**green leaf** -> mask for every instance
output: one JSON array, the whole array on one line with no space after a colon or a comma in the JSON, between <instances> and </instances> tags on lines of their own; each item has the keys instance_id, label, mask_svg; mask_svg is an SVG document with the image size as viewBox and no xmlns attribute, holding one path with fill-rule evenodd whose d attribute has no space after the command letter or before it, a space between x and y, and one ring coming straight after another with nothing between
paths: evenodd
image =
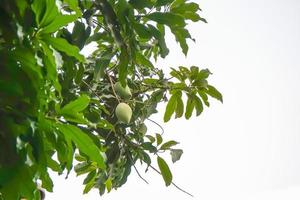
<instances>
[{"instance_id":1,"label":"green leaf","mask_svg":"<svg viewBox=\"0 0 300 200\"><path fill-rule=\"evenodd\" d=\"M153 4L151 0L129 0L129 2L134 8L139 9L150 8L154 5Z\"/></svg>"},{"instance_id":2,"label":"green leaf","mask_svg":"<svg viewBox=\"0 0 300 200\"><path fill-rule=\"evenodd\" d=\"M167 163L166 163L164 159L158 156L157 158L157 162L162 176L165 182L166 186L169 186L172 182L172 174Z\"/></svg>"},{"instance_id":3,"label":"green leaf","mask_svg":"<svg viewBox=\"0 0 300 200\"><path fill-rule=\"evenodd\" d=\"M69 121L83 124L87 124L89 123L82 113L79 113L82 111L89 105L90 99L87 95L82 95L80 97L64 106L59 112L59 114L63 115L65 119Z\"/></svg>"},{"instance_id":4,"label":"green leaf","mask_svg":"<svg viewBox=\"0 0 300 200\"><path fill-rule=\"evenodd\" d=\"M177 42L179 42L180 45L183 53L185 54L183 55L187 55L188 50L189 48L186 40L188 39L186 38L190 38L191 40L191 36L188 30L184 28L180 27L171 27L171 30L175 37Z\"/></svg>"},{"instance_id":5,"label":"green leaf","mask_svg":"<svg viewBox=\"0 0 300 200\"><path fill-rule=\"evenodd\" d=\"M156 5L154 6L158 7L165 6L170 4L175 0L157 0L156 3Z\"/></svg>"},{"instance_id":6,"label":"green leaf","mask_svg":"<svg viewBox=\"0 0 300 200\"><path fill-rule=\"evenodd\" d=\"M201 98L206 106L209 107L210 105L208 101L208 97L206 93L202 90L198 90L198 93Z\"/></svg>"},{"instance_id":7,"label":"green leaf","mask_svg":"<svg viewBox=\"0 0 300 200\"><path fill-rule=\"evenodd\" d=\"M43 174L41 178L42 183L42 187L44 188L49 192L53 192L53 185L54 187L52 180L49 175L47 171L46 173Z\"/></svg>"},{"instance_id":8,"label":"green leaf","mask_svg":"<svg viewBox=\"0 0 300 200\"><path fill-rule=\"evenodd\" d=\"M31 6L34 13L35 13L36 21L37 25L40 25L40 23L42 20L45 14L46 10L46 3L47 1L34 0ZM55 4L54 0L53 3Z\"/></svg>"},{"instance_id":9,"label":"green leaf","mask_svg":"<svg viewBox=\"0 0 300 200\"><path fill-rule=\"evenodd\" d=\"M86 177L83 182L83 184L87 184L91 182L93 182L96 177L97 173L96 174L96 170L94 170L90 172L89 173Z\"/></svg>"},{"instance_id":10,"label":"green leaf","mask_svg":"<svg viewBox=\"0 0 300 200\"><path fill-rule=\"evenodd\" d=\"M203 105L201 99L197 96L195 94L194 99L196 111L196 116L198 116L202 113L203 109Z\"/></svg>"},{"instance_id":11,"label":"green leaf","mask_svg":"<svg viewBox=\"0 0 300 200\"><path fill-rule=\"evenodd\" d=\"M213 74L207 69L203 69L198 73L197 78L199 80L207 79L209 76L209 75Z\"/></svg>"},{"instance_id":12,"label":"green leaf","mask_svg":"<svg viewBox=\"0 0 300 200\"><path fill-rule=\"evenodd\" d=\"M192 96L188 96L188 98L186 106L185 118L188 119L192 116L192 113L195 106L195 103Z\"/></svg>"},{"instance_id":13,"label":"green leaf","mask_svg":"<svg viewBox=\"0 0 300 200\"><path fill-rule=\"evenodd\" d=\"M144 66L151 69L154 69L154 67L151 61L145 57L142 53L138 52L136 54L136 59L138 64L141 65L142 68Z\"/></svg>"},{"instance_id":14,"label":"green leaf","mask_svg":"<svg viewBox=\"0 0 300 200\"><path fill-rule=\"evenodd\" d=\"M112 182L111 178L108 178L105 183L106 188L108 193L111 191L112 187Z\"/></svg>"},{"instance_id":15,"label":"green leaf","mask_svg":"<svg viewBox=\"0 0 300 200\"><path fill-rule=\"evenodd\" d=\"M119 81L121 82L122 86L126 86L126 79L128 71L127 72L128 68L129 60L128 56L129 56L126 49L124 48L126 47L122 47L120 56L119 61L120 59L119 70Z\"/></svg>"},{"instance_id":16,"label":"green leaf","mask_svg":"<svg viewBox=\"0 0 300 200\"><path fill-rule=\"evenodd\" d=\"M88 173L95 170L97 168L93 165L91 164L93 163L89 162L85 161L85 162L78 163L74 168L75 173L76 171L77 176Z\"/></svg>"},{"instance_id":17,"label":"green leaf","mask_svg":"<svg viewBox=\"0 0 300 200\"><path fill-rule=\"evenodd\" d=\"M105 69L108 67L111 60L114 55L112 51L112 49L108 49L102 53L100 58L96 60L96 63L94 67L94 74L95 74L94 78L97 84L99 82L102 77L103 79L103 77L105 73Z\"/></svg>"},{"instance_id":18,"label":"green leaf","mask_svg":"<svg viewBox=\"0 0 300 200\"><path fill-rule=\"evenodd\" d=\"M61 167L60 166L56 161L49 157L47 157L47 166L53 170L53 171L61 173L62 171Z\"/></svg>"},{"instance_id":19,"label":"green leaf","mask_svg":"<svg viewBox=\"0 0 300 200\"><path fill-rule=\"evenodd\" d=\"M58 15L60 16L56 16L56 18L48 25L43 28L42 27L41 33L47 34L45 33L51 33L55 32L61 28L62 27L64 27L70 23L75 21L79 16L80 15Z\"/></svg>"},{"instance_id":20,"label":"green leaf","mask_svg":"<svg viewBox=\"0 0 300 200\"><path fill-rule=\"evenodd\" d=\"M65 53L70 56L72 56L79 60L81 62L85 61L84 60L84 56L79 53L79 51L78 47L72 45L68 43L65 39L61 38L55 38L48 35L43 35L42 40L43 38L43 42L44 41L52 46L56 49Z\"/></svg>"},{"instance_id":21,"label":"green leaf","mask_svg":"<svg viewBox=\"0 0 300 200\"><path fill-rule=\"evenodd\" d=\"M133 26L135 30L139 36L141 38L146 39L150 39L152 36L151 30L149 28L142 24L138 23L134 23Z\"/></svg>"},{"instance_id":22,"label":"green leaf","mask_svg":"<svg viewBox=\"0 0 300 200\"><path fill-rule=\"evenodd\" d=\"M168 12L164 13L159 12L155 12L145 16L147 18L156 22L160 24L164 24L169 26L171 27L176 26L183 27L185 26L185 22L183 17L179 15L172 13Z\"/></svg>"},{"instance_id":23,"label":"green leaf","mask_svg":"<svg viewBox=\"0 0 300 200\"><path fill-rule=\"evenodd\" d=\"M223 98L221 93L214 87L210 85L208 85L207 90L205 92L210 96L222 102L223 104Z\"/></svg>"},{"instance_id":24,"label":"green leaf","mask_svg":"<svg viewBox=\"0 0 300 200\"><path fill-rule=\"evenodd\" d=\"M96 162L101 169L105 169L105 165L104 160L98 148L94 143L92 139L78 128L76 126L65 124L56 124L57 128L63 133L66 138L70 138L75 144L78 148L81 151L88 156L91 160Z\"/></svg>"},{"instance_id":25,"label":"green leaf","mask_svg":"<svg viewBox=\"0 0 300 200\"><path fill-rule=\"evenodd\" d=\"M0 192L5 200L16 200L20 198L20 196L22 196L28 199L33 199L33 193L36 189L36 185L33 182L33 175L30 170L26 165L22 165L15 169L15 173L13 177L10 180L10 181L3 185L1 185ZM2 167L1 169L0 167L0 175L1 173Z\"/></svg>"},{"instance_id":26,"label":"green leaf","mask_svg":"<svg viewBox=\"0 0 300 200\"><path fill-rule=\"evenodd\" d=\"M84 110L89 104L90 100L89 96L86 95L82 95L75 100L70 102L64 106L61 110L62 113L67 112L80 112Z\"/></svg>"},{"instance_id":27,"label":"green leaf","mask_svg":"<svg viewBox=\"0 0 300 200\"><path fill-rule=\"evenodd\" d=\"M78 1L76 0L62 0L67 3L71 9L75 11L78 15L81 15L81 12L79 8L78 7Z\"/></svg>"},{"instance_id":28,"label":"green leaf","mask_svg":"<svg viewBox=\"0 0 300 200\"><path fill-rule=\"evenodd\" d=\"M40 24L39 27L43 27L46 26L52 22L57 16L59 14L58 9L56 5L56 2L52 0L45 0L46 4L46 10L43 14L43 17L41 21L40 20Z\"/></svg>"},{"instance_id":29,"label":"green leaf","mask_svg":"<svg viewBox=\"0 0 300 200\"><path fill-rule=\"evenodd\" d=\"M91 182L87 184L84 189L83 194L84 194L88 193L94 186L96 184L93 182Z\"/></svg>"},{"instance_id":30,"label":"green leaf","mask_svg":"<svg viewBox=\"0 0 300 200\"><path fill-rule=\"evenodd\" d=\"M164 28L162 25L160 28L160 30L159 30L155 27L152 25L148 24L148 26L151 32L156 39L157 39L160 50L161 57L164 58L169 54L169 49L167 47L165 40L165 35Z\"/></svg>"},{"instance_id":31,"label":"green leaf","mask_svg":"<svg viewBox=\"0 0 300 200\"><path fill-rule=\"evenodd\" d=\"M145 135L145 137L147 137L151 143L154 143L155 142L155 138L153 136L149 135Z\"/></svg>"},{"instance_id":32,"label":"green leaf","mask_svg":"<svg viewBox=\"0 0 300 200\"><path fill-rule=\"evenodd\" d=\"M183 14L187 12L196 12L200 10L199 5L196 3L190 2L192 3L186 3L182 4L179 6L171 8L171 11L177 13Z\"/></svg>"},{"instance_id":33,"label":"green leaf","mask_svg":"<svg viewBox=\"0 0 300 200\"><path fill-rule=\"evenodd\" d=\"M181 96L177 98L176 113L175 118L179 118L182 117L182 116L184 112L184 106L183 101L181 97Z\"/></svg>"},{"instance_id":34,"label":"green leaf","mask_svg":"<svg viewBox=\"0 0 300 200\"><path fill-rule=\"evenodd\" d=\"M48 79L52 81L55 88L61 96L61 86L58 79L58 75L56 65L55 58L53 54L53 52L49 47L49 46L42 41L40 41L40 43L44 52L45 56L43 58L44 64L46 67L47 71L47 75Z\"/></svg>"},{"instance_id":35,"label":"green leaf","mask_svg":"<svg viewBox=\"0 0 300 200\"><path fill-rule=\"evenodd\" d=\"M163 144L160 148L160 150L166 150L170 149L170 147L174 146L178 144L179 143L173 140L171 140Z\"/></svg>"},{"instance_id":36,"label":"green leaf","mask_svg":"<svg viewBox=\"0 0 300 200\"><path fill-rule=\"evenodd\" d=\"M28 3L25 1L16 1L16 4L19 10L20 15L23 17L24 17L24 14L28 6Z\"/></svg>"},{"instance_id":37,"label":"green leaf","mask_svg":"<svg viewBox=\"0 0 300 200\"><path fill-rule=\"evenodd\" d=\"M87 161L85 160L87 159L79 154L75 154L75 159L80 162L82 162Z\"/></svg>"},{"instance_id":38,"label":"green leaf","mask_svg":"<svg viewBox=\"0 0 300 200\"><path fill-rule=\"evenodd\" d=\"M190 69L190 79L193 80L197 79L197 78L199 71L199 67L195 66L191 66Z\"/></svg>"},{"instance_id":39,"label":"green leaf","mask_svg":"<svg viewBox=\"0 0 300 200\"><path fill-rule=\"evenodd\" d=\"M175 111L177 103L177 97L176 95L172 95L167 104L164 116L164 122L168 122L170 119L172 115Z\"/></svg>"},{"instance_id":40,"label":"green leaf","mask_svg":"<svg viewBox=\"0 0 300 200\"><path fill-rule=\"evenodd\" d=\"M145 143L141 143L143 144L141 145L144 150L148 150L150 153L154 153L157 152L157 148L154 146L153 146L151 142L143 142Z\"/></svg>"},{"instance_id":41,"label":"green leaf","mask_svg":"<svg viewBox=\"0 0 300 200\"><path fill-rule=\"evenodd\" d=\"M161 134L156 133L156 137L157 145L160 145L161 144L163 140L161 136Z\"/></svg>"},{"instance_id":42,"label":"green leaf","mask_svg":"<svg viewBox=\"0 0 300 200\"><path fill-rule=\"evenodd\" d=\"M172 160L173 164L174 163L180 159L183 153L183 150L179 149L171 149L170 152Z\"/></svg>"}]
</instances>

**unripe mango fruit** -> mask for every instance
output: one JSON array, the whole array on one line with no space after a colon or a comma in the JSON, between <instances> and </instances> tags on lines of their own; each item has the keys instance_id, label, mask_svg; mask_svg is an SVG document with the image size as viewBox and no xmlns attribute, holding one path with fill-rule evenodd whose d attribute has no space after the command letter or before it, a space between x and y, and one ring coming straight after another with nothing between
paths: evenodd
<instances>
[{"instance_id":1,"label":"unripe mango fruit","mask_svg":"<svg viewBox=\"0 0 300 200\"><path fill-rule=\"evenodd\" d=\"M115 113L119 121L127 124L130 122L132 115L132 111L131 107L128 104L124 103L119 103L116 108Z\"/></svg>"},{"instance_id":2,"label":"unripe mango fruit","mask_svg":"<svg viewBox=\"0 0 300 200\"><path fill-rule=\"evenodd\" d=\"M120 82L116 82L114 86L114 88L117 94L122 98L126 100L131 98L132 94L130 88L129 88L127 84L125 88L121 85L121 83Z\"/></svg>"}]
</instances>

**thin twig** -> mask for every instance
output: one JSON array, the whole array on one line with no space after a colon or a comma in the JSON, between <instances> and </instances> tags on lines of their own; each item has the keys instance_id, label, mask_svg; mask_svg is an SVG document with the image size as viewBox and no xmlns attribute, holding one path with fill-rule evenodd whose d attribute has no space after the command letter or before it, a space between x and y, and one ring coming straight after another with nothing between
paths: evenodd
<instances>
[{"instance_id":1,"label":"thin twig","mask_svg":"<svg viewBox=\"0 0 300 200\"><path fill-rule=\"evenodd\" d=\"M107 75L109 79L112 89L113 92L115 96L119 103L120 103L120 100L117 95L115 91L113 83L111 78L109 74L107 72Z\"/></svg>"},{"instance_id":2,"label":"thin twig","mask_svg":"<svg viewBox=\"0 0 300 200\"><path fill-rule=\"evenodd\" d=\"M132 158L130 154L128 152L128 155L136 172L141 179L147 184L149 184L149 182L144 178L143 178L137 169Z\"/></svg>"},{"instance_id":3,"label":"thin twig","mask_svg":"<svg viewBox=\"0 0 300 200\"><path fill-rule=\"evenodd\" d=\"M97 21L98 20L93 19L93 22L100 27L105 31L109 33L110 33L108 29Z\"/></svg>"},{"instance_id":4,"label":"thin twig","mask_svg":"<svg viewBox=\"0 0 300 200\"><path fill-rule=\"evenodd\" d=\"M88 86L89 90L94 94L95 94L95 96L99 98L100 99L101 99L92 88L90 85L83 80L82 81L83 83Z\"/></svg>"},{"instance_id":5,"label":"thin twig","mask_svg":"<svg viewBox=\"0 0 300 200\"><path fill-rule=\"evenodd\" d=\"M188 195L192 197L194 197L192 194L186 191L177 185L172 181L171 184L177 188L179 190ZM151 165L149 165L149 167L159 174L161 175L161 172Z\"/></svg>"},{"instance_id":6,"label":"thin twig","mask_svg":"<svg viewBox=\"0 0 300 200\"><path fill-rule=\"evenodd\" d=\"M164 133L164 130L162 126L153 120L149 118L146 119L153 123L160 127L160 128L162 131L161 135L165 134Z\"/></svg>"}]
</instances>

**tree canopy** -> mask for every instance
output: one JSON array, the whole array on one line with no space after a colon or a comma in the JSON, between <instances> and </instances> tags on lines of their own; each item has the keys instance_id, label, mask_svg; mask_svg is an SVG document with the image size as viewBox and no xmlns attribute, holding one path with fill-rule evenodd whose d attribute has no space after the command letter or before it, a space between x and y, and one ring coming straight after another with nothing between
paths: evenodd
<instances>
[{"instance_id":1,"label":"tree canopy","mask_svg":"<svg viewBox=\"0 0 300 200\"><path fill-rule=\"evenodd\" d=\"M198 14L201 10L198 4L187 0L2 0L0 6L0 167L0 199L8 200L27 199L40 199L40 193L37 188L38 183L47 191L52 192L54 184L49 174L49 170L62 174L74 170L79 175L84 175L84 194L93 189L99 190L100 195L122 186L133 169L139 172L134 163L140 162L160 173L166 185L172 184L172 173L162 154L169 151L173 162L179 160L183 151L176 147L177 141L165 141L161 133L155 133L147 129L144 122L157 111L157 105L162 102L167 103L163 121L168 122L172 117L189 119L194 114L199 117L205 106L209 106L209 96L222 102L222 94L206 80L212 73L207 69L200 69L196 66L172 66L170 74L165 74L163 69L155 66L156 59L168 56L169 50L165 40L166 30L170 30L181 47L183 54L188 55L188 40L194 40L187 29L188 22L207 21ZM81 49L93 47L89 56L82 56ZM158 169L152 166L153 161L157 163Z\"/></svg>"}]
</instances>

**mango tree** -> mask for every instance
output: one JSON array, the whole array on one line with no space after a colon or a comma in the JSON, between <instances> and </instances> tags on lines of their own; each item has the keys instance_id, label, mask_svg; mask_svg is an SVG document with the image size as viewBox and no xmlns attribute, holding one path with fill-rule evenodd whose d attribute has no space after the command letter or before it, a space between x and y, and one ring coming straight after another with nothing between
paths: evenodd
<instances>
[{"instance_id":1,"label":"mango tree","mask_svg":"<svg viewBox=\"0 0 300 200\"><path fill-rule=\"evenodd\" d=\"M206 21L199 15L200 9L198 4L187 0L2 0L0 6L0 190L0 199L15 200L22 198L31 199L40 199L40 193L37 188L37 184L51 193L54 185L49 174L50 169L58 174L69 173L72 169L79 175L84 175L84 194L95 188L101 195L122 186L126 181L132 170L137 170L135 163L140 162L160 173L167 187L173 183L170 168L161 155L165 152L171 153L173 163L179 159L183 151L176 147L177 141L164 141L161 134L148 131L145 122L152 115L157 112L157 105L162 102L167 103L163 121L168 122L172 117L189 119L193 113L197 116L201 114L205 106L209 106L209 96L222 102L222 96L207 80L211 74L209 70L196 67L172 66L170 74L165 74L165 70L156 66L156 60L168 56L169 50L165 40L166 31L170 30L179 44L184 55L188 53L187 41L193 39L186 27L189 22ZM90 47L89 55L83 56L81 51Z\"/></svg>"}]
</instances>

